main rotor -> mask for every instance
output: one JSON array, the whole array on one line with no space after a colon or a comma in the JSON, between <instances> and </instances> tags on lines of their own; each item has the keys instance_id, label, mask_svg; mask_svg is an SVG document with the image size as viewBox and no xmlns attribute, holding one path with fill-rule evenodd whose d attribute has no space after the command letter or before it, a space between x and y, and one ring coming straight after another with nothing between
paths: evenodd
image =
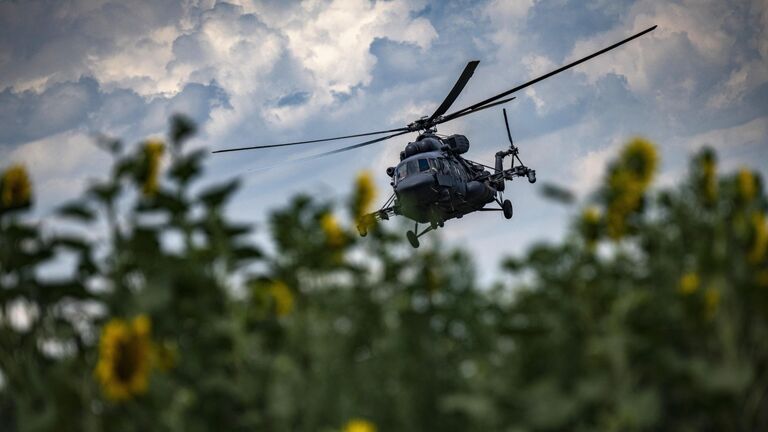
<instances>
[{"instance_id":1,"label":"main rotor","mask_svg":"<svg viewBox=\"0 0 768 432\"><path fill-rule=\"evenodd\" d=\"M377 135L387 135L344 147L297 159L301 160L312 159L348 151L388 140L408 133L419 132L423 133L436 133L436 126L485 109L500 105L515 99L515 96L507 97L512 94L541 81L594 58L642 36L654 30L657 26L655 25L580 59L572 62L543 75L481 101L448 114L446 114L465 87L480 62L476 60L468 62L452 89L434 112L429 116L424 116L403 127L392 129L327 138L263 145L216 150L212 153L220 153L300 145Z\"/></svg>"}]
</instances>

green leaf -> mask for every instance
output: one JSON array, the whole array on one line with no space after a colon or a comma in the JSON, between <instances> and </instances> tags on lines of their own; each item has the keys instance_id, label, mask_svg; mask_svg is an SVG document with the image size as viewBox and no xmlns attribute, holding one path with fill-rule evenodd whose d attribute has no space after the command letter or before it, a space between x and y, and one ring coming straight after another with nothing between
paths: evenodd
<instances>
[{"instance_id":1,"label":"green leaf","mask_svg":"<svg viewBox=\"0 0 768 432\"><path fill-rule=\"evenodd\" d=\"M171 119L171 140L174 146L179 146L186 140L194 135L197 129L194 121L185 115L181 114L174 114Z\"/></svg>"},{"instance_id":2,"label":"green leaf","mask_svg":"<svg viewBox=\"0 0 768 432\"><path fill-rule=\"evenodd\" d=\"M88 222L92 221L95 217L94 211L88 208L84 203L77 202L73 202L63 206L58 210L58 214L65 217L81 221L82 222Z\"/></svg>"},{"instance_id":3,"label":"green leaf","mask_svg":"<svg viewBox=\"0 0 768 432\"><path fill-rule=\"evenodd\" d=\"M194 178L199 176L202 172L202 160L208 153L204 150L196 150L175 160L169 172L169 176L177 180L183 184L187 183Z\"/></svg>"},{"instance_id":4,"label":"green leaf","mask_svg":"<svg viewBox=\"0 0 768 432\"><path fill-rule=\"evenodd\" d=\"M209 208L216 208L222 205L236 191L239 186L239 180L234 180L229 182L209 187L203 190L198 197L199 201Z\"/></svg>"}]
</instances>

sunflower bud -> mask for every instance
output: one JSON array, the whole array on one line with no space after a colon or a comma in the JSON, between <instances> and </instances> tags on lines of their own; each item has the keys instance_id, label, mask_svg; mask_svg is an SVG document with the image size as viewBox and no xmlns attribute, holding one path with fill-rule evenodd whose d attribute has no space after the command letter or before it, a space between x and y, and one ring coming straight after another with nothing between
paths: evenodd
<instances>
[{"instance_id":1,"label":"sunflower bud","mask_svg":"<svg viewBox=\"0 0 768 432\"><path fill-rule=\"evenodd\" d=\"M757 187L757 182L753 173L747 169L743 168L739 170L737 177L737 188L739 200L746 203L751 202L756 195Z\"/></svg>"},{"instance_id":2,"label":"sunflower bud","mask_svg":"<svg viewBox=\"0 0 768 432\"><path fill-rule=\"evenodd\" d=\"M369 421L362 419L356 418L348 421L344 427L342 432L376 432L376 428L374 424Z\"/></svg>"},{"instance_id":3,"label":"sunflower bud","mask_svg":"<svg viewBox=\"0 0 768 432\"><path fill-rule=\"evenodd\" d=\"M325 213L320 220L320 225L322 230L325 235L327 244L331 249L337 249L343 246L345 242L345 235L336 218L330 213Z\"/></svg>"},{"instance_id":4,"label":"sunflower bud","mask_svg":"<svg viewBox=\"0 0 768 432\"><path fill-rule=\"evenodd\" d=\"M635 138L626 144L618 160L611 167L609 171L605 191L606 211L606 227L608 235L613 239L617 240L626 234L629 217L642 208L645 191L650 184L656 169L658 157L655 147L651 142L642 138Z\"/></svg>"},{"instance_id":5,"label":"sunflower bud","mask_svg":"<svg viewBox=\"0 0 768 432\"><path fill-rule=\"evenodd\" d=\"M751 229L752 233L747 257L749 262L755 264L760 263L766 255L766 249L768 249L768 228L766 225L765 215L759 211L752 214L751 221Z\"/></svg>"},{"instance_id":6,"label":"sunflower bud","mask_svg":"<svg viewBox=\"0 0 768 432\"><path fill-rule=\"evenodd\" d=\"M145 196L153 196L158 190L160 168L165 147L163 142L158 140L149 140L144 143L143 150L144 166L142 190Z\"/></svg>"},{"instance_id":7,"label":"sunflower bud","mask_svg":"<svg viewBox=\"0 0 768 432\"><path fill-rule=\"evenodd\" d=\"M15 209L27 207L31 204L32 198L32 185L24 165L16 164L7 168L0 178L0 208L5 209Z\"/></svg>"},{"instance_id":8,"label":"sunflower bud","mask_svg":"<svg viewBox=\"0 0 768 432\"><path fill-rule=\"evenodd\" d=\"M357 177L352 198L352 210L355 220L359 223L361 222L366 214L371 212L377 193L376 187L372 177L371 173L367 171L362 171Z\"/></svg>"},{"instance_id":9,"label":"sunflower bud","mask_svg":"<svg viewBox=\"0 0 768 432\"><path fill-rule=\"evenodd\" d=\"M696 272L688 272L680 278L678 286L678 290L681 294L686 295L690 295L697 291L700 285L700 278Z\"/></svg>"},{"instance_id":10,"label":"sunflower bud","mask_svg":"<svg viewBox=\"0 0 768 432\"><path fill-rule=\"evenodd\" d=\"M285 316L291 313L294 308L294 296L289 287L283 281L274 281L269 286L269 292L273 301L275 314L279 317Z\"/></svg>"},{"instance_id":11,"label":"sunflower bud","mask_svg":"<svg viewBox=\"0 0 768 432\"><path fill-rule=\"evenodd\" d=\"M583 211L578 224L578 228L585 240L589 248L593 248L597 241L599 240L601 228L601 215L599 210L595 207L589 207Z\"/></svg>"}]
</instances>

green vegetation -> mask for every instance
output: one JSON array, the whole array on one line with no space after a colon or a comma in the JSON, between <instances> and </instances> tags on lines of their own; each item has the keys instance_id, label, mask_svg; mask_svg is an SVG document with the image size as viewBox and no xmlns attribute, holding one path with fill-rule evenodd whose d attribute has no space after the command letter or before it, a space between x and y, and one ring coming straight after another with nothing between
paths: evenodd
<instances>
[{"instance_id":1,"label":"green vegetation","mask_svg":"<svg viewBox=\"0 0 768 432\"><path fill-rule=\"evenodd\" d=\"M0 429L10 431L264 430L269 431L515 431L768 430L768 229L765 218L768 202L759 176L744 169L735 175L718 175L715 153L706 149L692 159L688 177L671 190L649 190L659 158L652 142L633 139L611 166L593 203L580 212L562 243L533 246L525 256L502 262L507 281L490 288L477 286L468 252L433 244L414 252L399 231L375 225L363 240L354 233L355 219L371 205L375 191L370 178L362 174L345 208L302 195L272 213L268 227L274 247L254 246L249 226L231 221L222 210L237 189L237 181L211 186L199 185L205 151L188 151L183 144L194 132L194 126L179 116L172 123L168 144L152 140L127 150L119 141L101 143L115 158L109 177L90 186L80 198L59 209L60 228L47 230L28 216L35 185L21 165L7 168L0 181ZM51 279L45 266L64 256L73 267L69 275Z\"/></svg>"}]
</instances>

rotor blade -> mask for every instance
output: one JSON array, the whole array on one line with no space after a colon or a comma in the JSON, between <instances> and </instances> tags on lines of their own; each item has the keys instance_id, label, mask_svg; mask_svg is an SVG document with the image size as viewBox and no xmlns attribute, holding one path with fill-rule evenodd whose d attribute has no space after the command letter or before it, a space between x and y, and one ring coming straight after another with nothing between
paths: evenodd
<instances>
[{"instance_id":1,"label":"rotor blade","mask_svg":"<svg viewBox=\"0 0 768 432\"><path fill-rule=\"evenodd\" d=\"M476 110L484 105L495 101L499 99L543 80L580 64L616 48L624 44L648 33L654 30L657 26L655 25L612 45L566 65L539 77L497 95L470 106L453 113L454 118L460 117L461 114L467 111Z\"/></svg>"},{"instance_id":2,"label":"rotor blade","mask_svg":"<svg viewBox=\"0 0 768 432\"><path fill-rule=\"evenodd\" d=\"M449 93L441 104L427 121L429 123L446 112L457 98L471 77L479 63L476 59L472 61L468 62L460 76Z\"/></svg>"},{"instance_id":3,"label":"rotor blade","mask_svg":"<svg viewBox=\"0 0 768 432\"><path fill-rule=\"evenodd\" d=\"M398 133L375 139L360 143L350 146L318 154L285 160L278 163L262 167L249 169L249 171L264 171L298 162L315 159L320 157L343 152L379 142L398 136L411 132L412 131L404 131Z\"/></svg>"},{"instance_id":4,"label":"rotor blade","mask_svg":"<svg viewBox=\"0 0 768 432\"><path fill-rule=\"evenodd\" d=\"M490 104L471 110L462 112L458 112L450 114L439 121L434 124L441 124L455 119L460 117L480 111L489 108L506 103L517 98L515 97L511 97L509 98L500 100Z\"/></svg>"},{"instance_id":5,"label":"rotor blade","mask_svg":"<svg viewBox=\"0 0 768 432\"><path fill-rule=\"evenodd\" d=\"M382 137L360 143L325 152L296 159L294 160L306 160L318 158L324 156L335 154L343 152L370 145L379 142L387 140L410 132L412 131L404 131Z\"/></svg>"},{"instance_id":6,"label":"rotor blade","mask_svg":"<svg viewBox=\"0 0 768 432\"><path fill-rule=\"evenodd\" d=\"M407 131L407 128L398 128L396 129L388 130L342 136L336 137L302 141L292 142L277 144L263 145L226 149L216 150L211 153L219 153L239 151L245 150L260 149L278 147L297 145L345 139L394 132Z\"/></svg>"}]
</instances>

